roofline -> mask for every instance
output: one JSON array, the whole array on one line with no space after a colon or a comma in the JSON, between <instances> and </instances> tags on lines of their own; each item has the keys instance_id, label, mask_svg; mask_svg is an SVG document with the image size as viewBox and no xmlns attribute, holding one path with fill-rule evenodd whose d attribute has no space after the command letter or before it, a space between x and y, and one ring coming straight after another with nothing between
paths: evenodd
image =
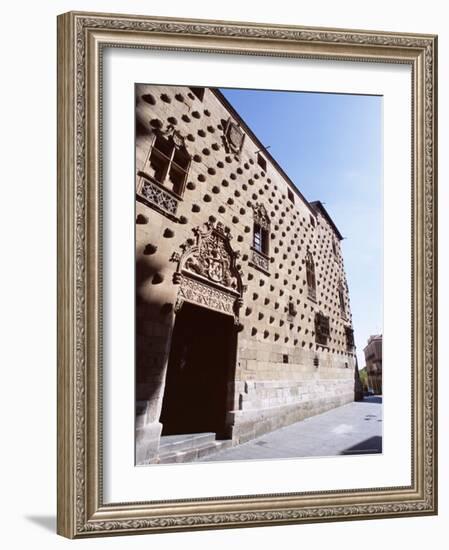
<instances>
[{"instance_id":1,"label":"roofline","mask_svg":"<svg viewBox=\"0 0 449 550\"><path fill-rule=\"evenodd\" d=\"M379 335L370 335L367 341L367 343L365 347L364 346L363 351L367 350L371 343L372 344L374 342L383 340L383 335L381 334Z\"/></svg>"},{"instance_id":2,"label":"roofline","mask_svg":"<svg viewBox=\"0 0 449 550\"><path fill-rule=\"evenodd\" d=\"M315 212L311 203L306 199L283 169L265 147L250 127L232 105L220 91L217 87L208 87L211 91L219 100L231 114L235 118L239 121L246 131L271 163L285 180L293 192L295 192L297 195L314 216Z\"/></svg>"},{"instance_id":3,"label":"roofline","mask_svg":"<svg viewBox=\"0 0 449 550\"><path fill-rule=\"evenodd\" d=\"M309 204L315 209L319 210L326 219L333 229L340 241L344 239L331 217L325 208L321 201L313 201Z\"/></svg>"},{"instance_id":4,"label":"roofline","mask_svg":"<svg viewBox=\"0 0 449 550\"><path fill-rule=\"evenodd\" d=\"M368 343L369 342L377 340L383 339L383 335L381 334L376 334L374 335L370 335L368 339Z\"/></svg>"}]
</instances>

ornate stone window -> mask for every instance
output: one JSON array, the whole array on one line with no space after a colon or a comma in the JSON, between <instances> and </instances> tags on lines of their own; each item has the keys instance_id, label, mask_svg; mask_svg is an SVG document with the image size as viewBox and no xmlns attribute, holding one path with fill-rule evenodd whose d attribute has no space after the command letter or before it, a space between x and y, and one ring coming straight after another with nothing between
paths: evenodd
<instances>
[{"instance_id":1,"label":"ornate stone window","mask_svg":"<svg viewBox=\"0 0 449 550\"><path fill-rule=\"evenodd\" d=\"M166 136L160 133L156 136L145 168L145 172L158 183L172 191L178 196L182 196L184 189L190 164L190 157L185 147L183 138L177 133L173 132L170 136Z\"/></svg>"},{"instance_id":2,"label":"ornate stone window","mask_svg":"<svg viewBox=\"0 0 449 550\"><path fill-rule=\"evenodd\" d=\"M178 201L183 196L191 160L190 156L185 146L184 139L172 126L165 132L157 131L156 135L144 166L138 173L141 178L137 193L151 206L162 213L171 217L176 217Z\"/></svg>"},{"instance_id":3,"label":"ornate stone window","mask_svg":"<svg viewBox=\"0 0 449 550\"><path fill-rule=\"evenodd\" d=\"M315 339L316 343L320 345L327 346L330 335L330 328L329 317L326 317L322 312L316 312L315 315Z\"/></svg>"},{"instance_id":4,"label":"ornate stone window","mask_svg":"<svg viewBox=\"0 0 449 550\"><path fill-rule=\"evenodd\" d=\"M342 283L340 283L338 287L338 294L340 311L342 316L346 318L346 310L344 293L344 289Z\"/></svg>"},{"instance_id":5,"label":"ornate stone window","mask_svg":"<svg viewBox=\"0 0 449 550\"><path fill-rule=\"evenodd\" d=\"M306 268L306 275L308 291L308 298L314 301L316 300L316 283L315 266L312 253L308 248L306 255L306 261L305 259Z\"/></svg>"},{"instance_id":6,"label":"ornate stone window","mask_svg":"<svg viewBox=\"0 0 449 550\"><path fill-rule=\"evenodd\" d=\"M267 212L262 204L257 203L253 208L253 233L252 256L252 265L257 268L267 273L269 270L269 245L270 221Z\"/></svg>"},{"instance_id":7,"label":"ornate stone window","mask_svg":"<svg viewBox=\"0 0 449 550\"><path fill-rule=\"evenodd\" d=\"M346 347L348 351L352 352L353 351L355 346L354 339L354 333L353 329L349 326L345 326Z\"/></svg>"}]
</instances>

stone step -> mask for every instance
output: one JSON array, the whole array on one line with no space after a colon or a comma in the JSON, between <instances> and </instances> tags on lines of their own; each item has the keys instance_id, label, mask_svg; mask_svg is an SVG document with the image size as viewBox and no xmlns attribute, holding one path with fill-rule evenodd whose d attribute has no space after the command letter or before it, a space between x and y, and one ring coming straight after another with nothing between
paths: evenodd
<instances>
[{"instance_id":1,"label":"stone step","mask_svg":"<svg viewBox=\"0 0 449 550\"><path fill-rule=\"evenodd\" d=\"M169 454L174 452L191 450L205 444L215 442L216 434L212 432L205 432L202 433L171 435L162 436L160 442L160 447L159 454Z\"/></svg>"},{"instance_id":2,"label":"stone step","mask_svg":"<svg viewBox=\"0 0 449 550\"><path fill-rule=\"evenodd\" d=\"M196 447L163 454L160 454L159 459L159 463L163 464L174 463L192 462L195 461L228 448L232 446L232 440L215 440Z\"/></svg>"}]
</instances>

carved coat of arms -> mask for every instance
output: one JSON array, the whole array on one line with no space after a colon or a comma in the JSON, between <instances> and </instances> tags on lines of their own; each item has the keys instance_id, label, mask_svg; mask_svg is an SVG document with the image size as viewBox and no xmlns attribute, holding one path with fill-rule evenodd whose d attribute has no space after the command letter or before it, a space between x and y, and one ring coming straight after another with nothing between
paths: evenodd
<instances>
[{"instance_id":1,"label":"carved coat of arms","mask_svg":"<svg viewBox=\"0 0 449 550\"><path fill-rule=\"evenodd\" d=\"M215 224L208 222L203 227L194 229L197 241L193 244L184 245L182 255L175 254L172 259L178 262L178 267L173 281L181 285L180 294L184 298L218 310L238 316L238 311L241 306L243 289L241 276L236 264L238 253L231 248L229 231L224 228L220 223Z\"/></svg>"},{"instance_id":2,"label":"carved coat of arms","mask_svg":"<svg viewBox=\"0 0 449 550\"><path fill-rule=\"evenodd\" d=\"M226 125L223 138L225 146L228 152L231 152L237 155L239 155L242 149L245 136L243 131L238 124L237 124L229 118Z\"/></svg>"},{"instance_id":3,"label":"carved coat of arms","mask_svg":"<svg viewBox=\"0 0 449 550\"><path fill-rule=\"evenodd\" d=\"M178 271L187 272L199 275L223 286L235 291L240 292L241 286L240 276L235 264L238 254L232 250L229 242L230 238L229 234L225 231L221 224L214 225L210 223L206 223L204 228L198 228L194 230L197 238L196 242L193 246L185 247L184 253L180 258L180 262Z\"/></svg>"}]
</instances>

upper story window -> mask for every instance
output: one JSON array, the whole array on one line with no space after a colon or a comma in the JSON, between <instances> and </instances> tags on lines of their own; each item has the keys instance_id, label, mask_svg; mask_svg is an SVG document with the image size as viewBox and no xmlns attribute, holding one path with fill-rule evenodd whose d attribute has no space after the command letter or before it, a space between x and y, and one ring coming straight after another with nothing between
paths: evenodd
<instances>
[{"instance_id":1,"label":"upper story window","mask_svg":"<svg viewBox=\"0 0 449 550\"><path fill-rule=\"evenodd\" d=\"M310 223L312 227L315 227L315 219L311 214L310 216Z\"/></svg>"},{"instance_id":2,"label":"upper story window","mask_svg":"<svg viewBox=\"0 0 449 550\"><path fill-rule=\"evenodd\" d=\"M174 133L168 137L161 134L157 135L152 146L145 169L145 174L147 174L158 183L172 191L178 196L182 196L184 191L191 159L184 145L182 138L178 135Z\"/></svg>"},{"instance_id":3,"label":"upper story window","mask_svg":"<svg viewBox=\"0 0 449 550\"><path fill-rule=\"evenodd\" d=\"M269 251L269 232L264 226L257 222L254 222L253 233L253 248L258 252L262 253L268 257Z\"/></svg>"},{"instance_id":4,"label":"upper story window","mask_svg":"<svg viewBox=\"0 0 449 550\"><path fill-rule=\"evenodd\" d=\"M338 291L339 303L340 311L343 316L347 315L346 314L345 300L344 293L343 285L340 283L338 287Z\"/></svg>"},{"instance_id":5,"label":"upper story window","mask_svg":"<svg viewBox=\"0 0 449 550\"><path fill-rule=\"evenodd\" d=\"M336 257L338 256L336 243L334 238L333 240L332 238L332 248L334 256Z\"/></svg>"},{"instance_id":6,"label":"upper story window","mask_svg":"<svg viewBox=\"0 0 449 550\"><path fill-rule=\"evenodd\" d=\"M267 167L267 163L265 158L259 153L257 155L257 162L264 172L266 172Z\"/></svg>"},{"instance_id":7,"label":"upper story window","mask_svg":"<svg viewBox=\"0 0 449 550\"><path fill-rule=\"evenodd\" d=\"M268 253L268 241L267 232L259 224L255 223L254 225L253 238L253 245L254 249L267 255Z\"/></svg>"},{"instance_id":8,"label":"upper story window","mask_svg":"<svg viewBox=\"0 0 449 550\"><path fill-rule=\"evenodd\" d=\"M184 192L191 159L185 146L184 139L171 125L165 133L156 129L156 134L143 165L137 172L137 196L149 206L171 219L177 220L178 203Z\"/></svg>"},{"instance_id":9,"label":"upper story window","mask_svg":"<svg viewBox=\"0 0 449 550\"><path fill-rule=\"evenodd\" d=\"M345 329L346 345L347 351L353 351L355 346L354 337L354 332L352 328L346 325Z\"/></svg>"},{"instance_id":10,"label":"upper story window","mask_svg":"<svg viewBox=\"0 0 449 550\"><path fill-rule=\"evenodd\" d=\"M270 225L270 221L266 210L262 204L257 204L253 206L254 217L253 215L253 231L252 256L251 260L253 266L267 273L269 270L269 245Z\"/></svg>"},{"instance_id":11,"label":"upper story window","mask_svg":"<svg viewBox=\"0 0 449 550\"><path fill-rule=\"evenodd\" d=\"M306 275L308 290L308 297L313 300L316 300L316 283L315 266L312 253L307 249L305 264L306 262Z\"/></svg>"},{"instance_id":12,"label":"upper story window","mask_svg":"<svg viewBox=\"0 0 449 550\"><path fill-rule=\"evenodd\" d=\"M330 336L330 327L329 318L322 313L318 311L315 315L315 339L316 343L322 345L326 346L328 344L328 340Z\"/></svg>"},{"instance_id":13,"label":"upper story window","mask_svg":"<svg viewBox=\"0 0 449 550\"><path fill-rule=\"evenodd\" d=\"M254 223L253 228L253 248L257 251L262 253L268 256L269 252L269 239L270 221L266 210L262 204L256 204L253 208L254 214L253 219Z\"/></svg>"},{"instance_id":14,"label":"upper story window","mask_svg":"<svg viewBox=\"0 0 449 550\"><path fill-rule=\"evenodd\" d=\"M289 200L293 203L294 203L294 194L292 190L288 189L287 193L288 195Z\"/></svg>"}]
</instances>

